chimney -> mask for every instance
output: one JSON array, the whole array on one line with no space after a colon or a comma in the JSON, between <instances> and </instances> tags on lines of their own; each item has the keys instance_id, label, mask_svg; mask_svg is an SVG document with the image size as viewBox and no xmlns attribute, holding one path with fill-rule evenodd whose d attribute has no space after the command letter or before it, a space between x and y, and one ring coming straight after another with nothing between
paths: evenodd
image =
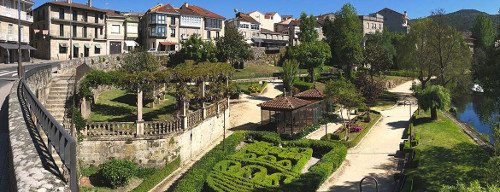
<instances>
[{"instance_id":1,"label":"chimney","mask_svg":"<svg viewBox=\"0 0 500 192\"><path fill-rule=\"evenodd\" d=\"M66 0L66 3L72 3L72 0Z\"/></svg>"},{"instance_id":2,"label":"chimney","mask_svg":"<svg viewBox=\"0 0 500 192\"><path fill-rule=\"evenodd\" d=\"M189 6L189 5L186 1L186 3L184 3L184 5L187 9Z\"/></svg>"},{"instance_id":3,"label":"chimney","mask_svg":"<svg viewBox=\"0 0 500 192\"><path fill-rule=\"evenodd\" d=\"M88 5L90 7L92 7L92 0L88 0L87 6Z\"/></svg>"}]
</instances>

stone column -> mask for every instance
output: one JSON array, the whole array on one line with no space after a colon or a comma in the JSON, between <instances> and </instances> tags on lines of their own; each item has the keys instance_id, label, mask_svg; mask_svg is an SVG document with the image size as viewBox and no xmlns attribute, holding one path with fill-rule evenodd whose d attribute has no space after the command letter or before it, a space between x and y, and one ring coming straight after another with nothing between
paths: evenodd
<instances>
[{"instance_id":1,"label":"stone column","mask_svg":"<svg viewBox=\"0 0 500 192\"><path fill-rule=\"evenodd\" d=\"M206 94L206 88L205 81L202 81L201 84L202 98L205 98Z\"/></svg>"},{"instance_id":2,"label":"stone column","mask_svg":"<svg viewBox=\"0 0 500 192\"><path fill-rule=\"evenodd\" d=\"M187 104L186 106L187 102L185 101L183 101L183 105L182 108L183 106L182 112L182 116L181 116L183 121L182 128L186 130L188 127L187 112Z\"/></svg>"},{"instance_id":3,"label":"stone column","mask_svg":"<svg viewBox=\"0 0 500 192\"><path fill-rule=\"evenodd\" d=\"M206 119L207 115L206 107L206 103L204 101L202 104L202 108L203 112L202 115L203 119Z\"/></svg>"},{"instance_id":4,"label":"stone column","mask_svg":"<svg viewBox=\"0 0 500 192\"><path fill-rule=\"evenodd\" d=\"M143 92L141 88L137 88L137 120L136 124L137 124L136 130L136 134L138 135L142 135L144 131L144 127L143 114Z\"/></svg>"}]
</instances>

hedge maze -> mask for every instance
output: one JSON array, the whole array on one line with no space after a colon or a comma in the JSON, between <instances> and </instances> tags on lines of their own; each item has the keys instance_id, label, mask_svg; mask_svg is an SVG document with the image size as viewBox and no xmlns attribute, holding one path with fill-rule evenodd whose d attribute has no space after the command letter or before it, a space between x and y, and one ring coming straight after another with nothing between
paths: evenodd
<instances>
[{"instance_id":1,"label":"hedge maze","mask_svg":"<svg viewBox=\"0 0 500 192\"><path fill-rule=\"evenodd\" d=\"M226 160L218 162L214 167L212 172L208 175L207 182L209 188L214 191L254 191L257 189L265 189L276 188L290 183L300 175L303 168L312 156L314 151L310 148L294 147L279 147L267 142L255 142L246 146L232 155Z\"/></svg>"}]
</instances>

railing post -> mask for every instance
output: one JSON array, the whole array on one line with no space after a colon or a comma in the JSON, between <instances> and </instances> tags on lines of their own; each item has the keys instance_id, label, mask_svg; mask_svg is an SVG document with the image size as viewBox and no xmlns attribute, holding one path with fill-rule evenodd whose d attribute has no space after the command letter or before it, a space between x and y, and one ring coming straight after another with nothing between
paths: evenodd
<instances>
[{"instance_id":1,"label":"railing post","mask_svg":"<svg viewBox=\"0 0 500 192\"><path fill-rule=\"evenodd\" d=\"M218 102L220 101L216 102L217 107L216 114L219 114L220 112L220 102Z\"/></svg>"},{"instance_id":2,"label":"railing post","mask_svg":"<svg viewBox=\"0 0 500 192\"><path fill-rule=\"evenodd\" d=\"M185 131L188 127L188 124L187 109L186 101L183 101L183 105L182 114L181 119L182 117L182 127Z\"/></svg>"},{"instance_id":3,"label":"railing post","mask_svg":"<svg viewBox=\"0 0 500 192\"><path fill-rule=\"evenodd\" d=\"M142 120L138 120L136 123L136 134L137 136L145 134L144 133L144 121Z\"/></svg>"},{"instance_id":4,"label":"railing post","mask_svg":"<svg viewBox=\"0 0 500 192\"><path fill-rule=\"evenodd\" d=\"M205 119L206 119L207 115L206 103L204 101L202 104L202 111L203 109L202 118Z\"/></svg>"}]
</instances>

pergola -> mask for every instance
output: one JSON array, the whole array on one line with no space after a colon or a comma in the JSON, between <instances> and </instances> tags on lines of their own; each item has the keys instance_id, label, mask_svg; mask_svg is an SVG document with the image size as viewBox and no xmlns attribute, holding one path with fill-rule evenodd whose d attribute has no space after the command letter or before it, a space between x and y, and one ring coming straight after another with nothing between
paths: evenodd
<instances>
[{"instance_id":1,"label":"pergola","mask_svg":"<svg viewBox=\"0 0 500 192\"><path fill-rule=\"evenodd\" d=\"M286 134L291 135L296 134L303 131L305 128L318 122L322 115L323 114L322 103L321 101L309 101L301 99L294 97L284 96L286 97L278 97L270 101L259 104L261 108L261 125L267 125L270 127L276 128L276 132L280 134Z\"/></svg>"}]
</instances>

